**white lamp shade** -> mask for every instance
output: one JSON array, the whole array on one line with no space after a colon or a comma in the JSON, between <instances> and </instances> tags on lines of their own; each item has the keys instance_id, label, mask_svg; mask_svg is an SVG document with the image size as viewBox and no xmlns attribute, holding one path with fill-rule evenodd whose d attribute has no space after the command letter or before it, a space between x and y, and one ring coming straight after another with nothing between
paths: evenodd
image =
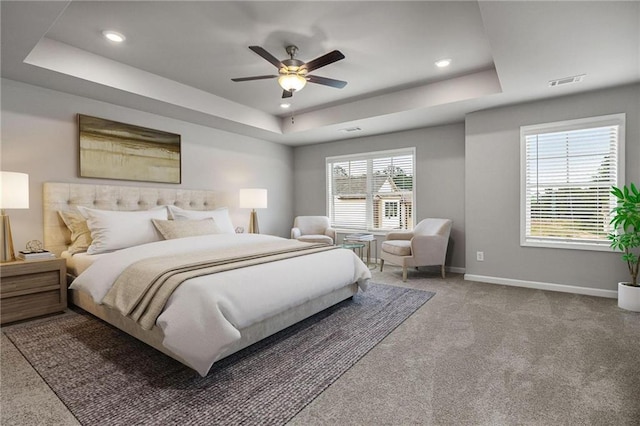
<instances>
[{"instance_id":1,"label":"white lamp shade","mask_svg":"<svg viewBox=\"0 0 640 426\"><path fill-rule=\"evenodd\" d=\"M0 174L0 192L1 196L0 201L0 208L5 209L29 209L29 179L28 174L23 173L2 171Z\"/></svg>"},{"instance_id":2,"label":"white lamp shade","mask_svg":"<svg viewBox=\"0 0 640 426\"><path fill-rule=\"evenodd\" d=\"M267 189L255 188L249 188L245 189L240 189L239 198L239 208L267 208Z\"/></svg>"}]
</instances>

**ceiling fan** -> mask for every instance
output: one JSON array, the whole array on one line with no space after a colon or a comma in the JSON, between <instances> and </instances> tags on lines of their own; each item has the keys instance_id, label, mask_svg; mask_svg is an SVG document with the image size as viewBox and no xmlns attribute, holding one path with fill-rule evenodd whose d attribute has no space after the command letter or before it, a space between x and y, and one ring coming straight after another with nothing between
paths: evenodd
<instances>
[{"instance_id":1,"label":"ceiling fan","mask_svg":"<svg viewBox=\"0 0 640 426\"><path fill-rule=\"evenodd\" d=\"M278 83L283 89L282 98L288 98L293 96L293 92L301 90L308 82L325 85L336 88L343 88L348 82L329 78L312 75L308 74L317 69L345 58L341 51L335 50L310 61L306 63L294 58L298 51L297 46L291 45L286 47L286 51L290 58L280 61L260 46L249 46L250 49L275 66L279 71L279 75L267 75L237 78L232 78L233 82L278 78Z\"/></svg>"}]
</instances>

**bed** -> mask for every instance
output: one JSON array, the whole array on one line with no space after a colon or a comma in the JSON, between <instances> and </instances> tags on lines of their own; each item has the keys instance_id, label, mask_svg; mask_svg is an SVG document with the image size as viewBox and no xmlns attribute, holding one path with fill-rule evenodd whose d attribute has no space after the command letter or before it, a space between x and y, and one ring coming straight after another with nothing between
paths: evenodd
<instances>
[{"instance_id":1,"label":"bed","mask_svg":"<svg viewBox=\"0 0 640 426\"><path fill-rule=\"evenodd\" d=\"M371 275L365 264L351 250L313 245L293 247L294 241L265 235L215 232L157 241L89 254L85 252L72 253L70 228L63 219L64 213L75 214L83 208L93 214L103 214L107 217L139 217L156 216L164 209L169 211L167 219L153 219L154 223L177 225L175 212L184 212L187 217L202 215L228 204L222 192L199 190L62 183L45 183L43 188L44 208L44 242L47 249L66 259L69 266L70 300L77 306L120 329L195 370L202 376L206 375L213 363L356 294L360 290L365 290ZM186 274L171 294L156 318L148 325L124 311L120 305L111 303L119 297L116 287L130 270L145 262L159 264L170 263L184 256L206 258L213 274ZM250 255L226 263L217 261L236 251ZM289 247L281 252L256 255L263 247ZM232 225L222 218L214 224ZM130 283L119 287L129 290ZM180 222L181 226L196 220Z\"/></svg>"}]
</instances>

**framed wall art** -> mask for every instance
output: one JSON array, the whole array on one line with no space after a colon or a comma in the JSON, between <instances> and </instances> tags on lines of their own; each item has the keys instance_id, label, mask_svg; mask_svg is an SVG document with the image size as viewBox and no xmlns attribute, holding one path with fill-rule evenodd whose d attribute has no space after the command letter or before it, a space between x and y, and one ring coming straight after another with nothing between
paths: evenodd
<instances>
[{"instance_id":1,"label":"framed wall art","mask_svg":"<svg viewBox=\"0 0 640 426\"><path fill-rule=\"evenodd\" d=\"M181 183L181 135L84 115L78 113L79 131L80 161L80 176L84 177L168 183Z\"/></svg>"}]
</instances>

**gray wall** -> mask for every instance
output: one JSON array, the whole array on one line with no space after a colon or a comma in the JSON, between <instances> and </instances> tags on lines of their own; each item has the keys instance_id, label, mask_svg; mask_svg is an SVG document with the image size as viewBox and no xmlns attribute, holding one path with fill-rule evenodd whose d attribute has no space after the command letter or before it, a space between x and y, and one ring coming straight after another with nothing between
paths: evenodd
<instances>
[{"instance_id":1,"label":"gray wall","mask_svg":"<svg viewBox=\"0 0 640 426\"><path fill-rule=\"evenodd\" d=\"M463 269L465 265L464 174L464 124L456 124L340 141L336 142L297 147L294 150L294 215L326 215L325 174L325 158L331 156L351 154L411 147L416 147L416 221L428 217L439 217L450 218L454 221L447 265Z\"/></svg>"},{"instance_id":2,"label":"gray wall","mask_svg":"<svg viewBox=\"0 0 640 426\"><path fill-rule=\"evenodd\" d=\"M191 189L211 189L224 191L225 197L224 204L230 207L233 225L248 227L249 210L238 208L238 189L244 187L260 187L268 189L268 209L258 211L261 232L288 237L293 219L292 185L293 177L293 150L289 147L114 105L4 79L2 79L1 155L0 163L2 170L28 173L30 178L30 210L9 210L16 250L22 249L29 239L43 239L42 220L42 183L47 181L142 186L154 186L181 187ZM182 183L178 185L79 178L79 157L77 119L79 113L181 134L182 148Z\"/></svg>"},{"instance_id":3,"label":"gray wall","mask_svg":"<svg viewBox=\"0 0 640 426\"><path fill-rule=\"evenodd\" d=\"M629 280L626 265L621 262L619 253L577 250L523 247L519 244L520 220L520 126L617 113L626 113L626 181L638 183L640 179L640 84L618 88L471 113L466 118L465 183L466 253L466 274L611 290L617 290L617 282ZM476 262L476 251L484 251L484 262Z\"/></svg>"},{"instance_id":4,"label":"gray wall","mask_svg":"<svg viewBox=\"0 0 640 426\"><path fill-rule=\"evenodd\" d=\"M627 272L617 253L525 247L519 245L520 171L519 126L622 112L627 114L626 139L626 181L640 182L640 85L636 85L471 113L463 123L293 148L139 111L2 79L1 170L27 172L30 176L30 210L9 210L16 248L20 250L29 239L42 239L42 183L46 181L215 189L224 191L234 224L247 227L249 211L238 209L237 190L243 187L266 187L269 192L269 208L259 212L261 232L288 237L294 215L326 214L325 183L325 157L416 146L417 155L416 218L445 217L453 219L452 244L447 264L456 268L466 268L467 274L511 280L521 280L611 290L616 290L616 283L627 279ZM78 178L78 143L76 113L81 113L182 134L183 183L178 185ZM476 262L476 251L484 251L485 262Z\"/></svg>"}]
</instances>

